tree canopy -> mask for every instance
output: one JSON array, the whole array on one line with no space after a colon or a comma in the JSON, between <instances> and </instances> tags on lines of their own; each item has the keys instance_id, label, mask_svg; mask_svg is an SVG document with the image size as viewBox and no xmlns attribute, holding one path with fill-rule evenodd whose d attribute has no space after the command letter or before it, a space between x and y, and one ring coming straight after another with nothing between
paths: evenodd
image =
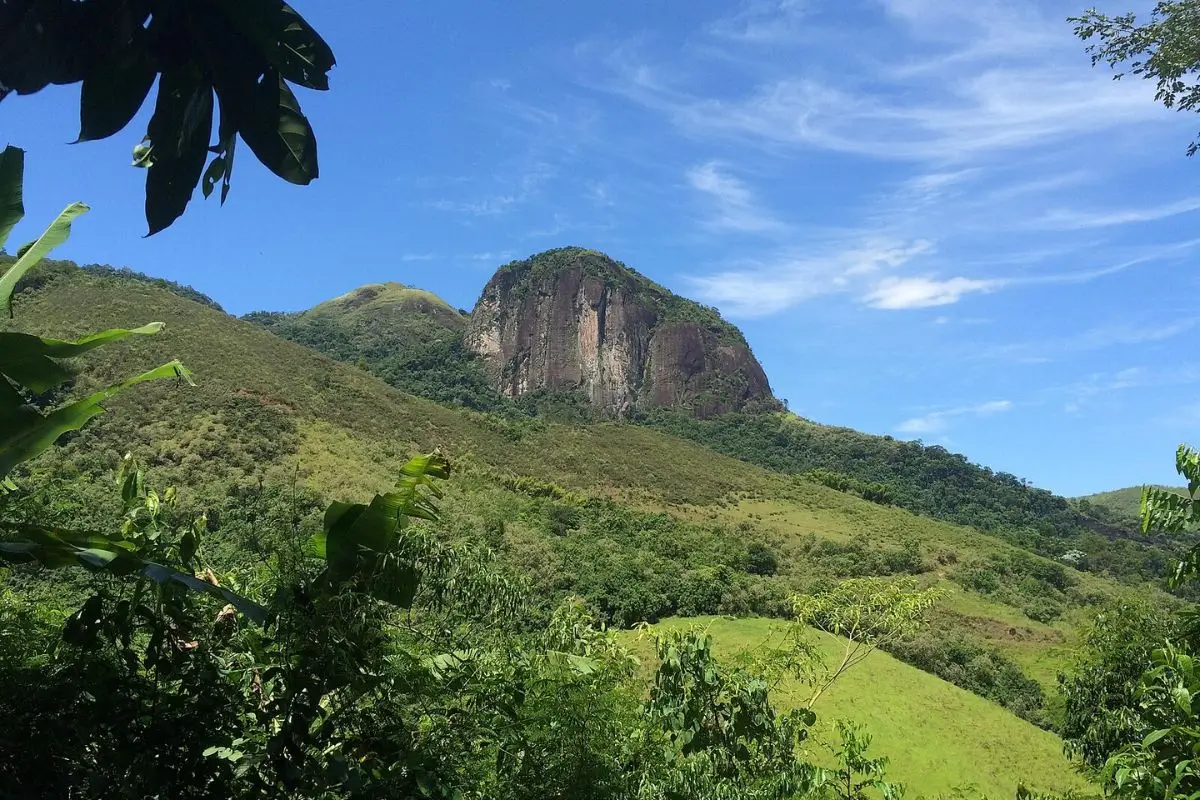
<instances>
[{"instance_id":1,"label":"tree canopy","mask_svg":"<svg viewBox=\"0 0 1200 800\"><path fill-rule=\"evenodd\" d=\"M198 184L207 198L219 183L222 203L229 193L237 139L241 139L263 165L288 182L305 186L319 176L316 136L291 87L328 90L328 72L336 62L331 48L295 9L280 0L6 0L0 4L0 102L11 94L28 95L52 85L81 84L79 143L110 137L126 128L158 82L154 111L144 137L134 149L134 165L147 168L145 215L152 235L170 226L185 210Z\"/></svg>"}]
</instances>

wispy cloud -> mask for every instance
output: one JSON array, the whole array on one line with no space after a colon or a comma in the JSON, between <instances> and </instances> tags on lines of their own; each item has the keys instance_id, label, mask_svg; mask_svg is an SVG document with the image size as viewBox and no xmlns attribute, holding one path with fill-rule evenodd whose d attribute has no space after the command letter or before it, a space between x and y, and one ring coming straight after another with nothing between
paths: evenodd
<instances>
[{"instance_id":1,"label":"wispy cloud","mask_svg":"<svg viewBox=\"0 0 1200 800\"><path fill-rule=\"evenodd\" d=\"M962 406L939 410L905 420L895 427L897 433L915 436L920 436L944 433L955 419L965 417L982 418L1009 411L1014 407L1014 402L1007 400L995 400L974 405Z\"/></svg>"},{"instance_id":2,"label":"wispy cloud","mask_svg":"<svg viewBox=\"0 0 1200 800\"><path fill-rule=\"evenodd\" d=\"M900 267L934 249L932 242L925 240L906 242L864 239L856 243L832 248L823 256L784 255L770 262L754 263L708 276L692 276L687 278L701 298L719 305L730 315L749 317L772 314L818 296L839 293L861 294L875 285L881 272Z\"/></svg>"},{"instance_id":3,"label":"wispy cloud","mask_svg":"<svg viewBox=\"0 0 1200 800\"><path fill-rule=\"evenodd\" d=\"M713 204L713 213L706 221L711 227L722 230L751 233L758 233L782 230L782 224L769 213L760 207L750 188L740 179L730 174L727 168L718 162L711 161L688 169L686 176L691 186L708 197Z\"/></svg>"},{"instance_id":4,"label":"wispy cloud","mask_svg":"<svg viewBox=\"0 0 1200 800\"><path fill-rule=\"evenodd\" d=\"M1200 197L1144 208L1132 208L1111 210L1079 211L1067 209L1052 209L1029 225L1034 228L1052 230L1083 230L1155 221L1200 210Z\"/></svg>"},{"instance_id":5,"label":"wispy cloud","mask_svg":"<svg viewBox=\"0 0 1200 800\"><path fill-rule=\"evenodd\" d=\"M1200 365L1193 363L1182 363L1167 368L1148 366L1136 366L1110 372L1097 372L1065 385L1049 387L1042 392L1045 397L1060 399L1063 403L1063 409L1069 413L1076 413L1115 394L1135 390L1164 389L1172 387L1192 386L1200 382Z\"/></svg>"},{"instance_id":6,"label":"wispy cloud","mask_svg":"<svg viewBox=\"0 0 1200 800\"><path fill-rule=\"evenodd\" d=\"M747 43L769 43L789 40L796 35L808 11L809 0L751 0L744 4L741 10L733 16L719 19L710 26L710 32L719 37Z\"/></svg>"},{"instance_id":7,"label":"wispy cloud","mask_svg":"<svg viewBox=\"0 0 1200 800\"><path fill-rule=\"evenodd\" d=\"M557 175L557 169L547 162L536 162L517 175L504 174L495 176L494 182L502 185L506 188L501 192L470 199L440 199L428 202L428 206L440 211L473 216L492 216L505 213L537 196L547 182Z\"/></svg>"},{"instance_id":8,"label":"wispy cloud","mask_svg":"<svg viewBox=\"0 0 1200 800\"><path fill-rule=\"evenodd\" d=\"M1119 321L1091 327L1071 336L991 346L975 351L975 358L1010 360L1023 363L1047 363L1080 353L1106 350L1119 347L1129 347L1167 341L1194 330L1200 323L1200 318L1190 317L1167 323L1149 321L1139 324L1127 321Z\"/></svg>"}]
</instances>

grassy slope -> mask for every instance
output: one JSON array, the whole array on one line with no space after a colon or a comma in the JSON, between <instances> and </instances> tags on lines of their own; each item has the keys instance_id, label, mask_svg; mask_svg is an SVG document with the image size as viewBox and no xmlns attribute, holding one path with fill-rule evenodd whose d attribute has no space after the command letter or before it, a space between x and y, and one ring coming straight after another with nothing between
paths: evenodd
<instances>
[{"instance_id":1,"label":"grassy slope","mask_svg":"<svg viewBox=\"0 0 1200 800\"><path fill-rule=\"evenodd\" d=\"M165 385L141 387L113 403L113 412L65 448L74 458L102 448L111 463L129 446L152 463L161 479L196 485L228 463L241 463L222 477L231 481L290 480L298 468L308 485L328 495L357 500L390 484L397 463L412 452L440 447L457 460L500 472L534 476L595 495L609 495L637 507L670 511L698 523L746 524L746 537L771 542L781 552L781 579L799 587L809 575L798 542L807 534L839 542L857 538L884 545L913 538L928 556L951 549L960 560L1013 551L1012 546L968 528L935 521L753 466L648 428L617 423L575 427L533 421L519 424L497 416L451 409L395 391L377 379L210 308L155 287L111 278L77 275L19 299L15 321L47 334L77 335L112 326L165 320L167 333L89 355L78 389L84 390L178 356L196 372L197 388ZM1039 625L1011 607L953 587L946 611L955 627L1003 649L1049 687L1072 641L1072 624ZM243 443L247 412L283 430L273 451L240 460L216 447L231 438L237 447L261 445L252 435ZM1107 594L1128 591L1100 578L1079 573L1080 586ZM530 543L546 534L516 525L513 530ZM946 581L936 570L924 576L927 581ZM899 716L888 723L896 727L913 721ZM921 681L942 682L913 669ZM465 497L456 504L468 510L473 498ZM987 740L986 725L975 732Z\"/></svg>"},{"instance_id":2,"label":"grassy slope","mask_svg":"<svg viewBox=\"0 0 1200 800\"><path fill-rule=\"evenodd\" d=\"M1137 520L1140 515L1141 498L1143 486L1134 486L1115 490L1093 494L1076 499L1087 501L1093 505L1105 508L1122 518ZM1181 488L1175 487L1159 486L1159 488L1177 492L1182 492Z\"/></svg>"},{"instance_id":3,"label":"grassy slope","mask_svg":"<svg viewBox=\"0 0 1200 800\"><path fill-rule=\"evenodd\" d=\"M818 724L814 732L818 759L822 758L820 744L836 741L832 723L839 718L861 723L873 736L872 753L890 757L889 777L905 783L910 796L935 796L972 783L977 792L991 798L1012 797L1019 782L1047 792L1089 788L1064 757L1058 738L1011 715L999 707L877 651L843 677L817 701ZM774 624L771 620L709 618L690 620L668 620L661 625L705 625L712 635L718 656L751 651L771 639ZM799 702L803 688L786 681L781 687L785 704ZM653 661L653 652L647 639L635 640L633 645L644 663ZM838 646L838 639L820 636L822 651L831 659Z\"/></svg>"}]
</instances>

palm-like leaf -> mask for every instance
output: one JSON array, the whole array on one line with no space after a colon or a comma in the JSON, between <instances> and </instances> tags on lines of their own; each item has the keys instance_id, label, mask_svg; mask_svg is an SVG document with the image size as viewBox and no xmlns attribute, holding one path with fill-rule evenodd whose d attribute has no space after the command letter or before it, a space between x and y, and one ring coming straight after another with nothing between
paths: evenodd
<instances>
[{"instance_id":1,"label":"palm-like leaf","mask_svg":"<svg viewBox=\"0 0 1200 800\"><path fill-rule=\"evenodd\" d=\"M0 305L6 313L11 314L11 297L17 283L24 274L36 264L55 247L66 241L69 236L72 220L91 209L83 203L73 203L65 209L38 239L22 248L17 261L0 279Z\"/></svg>"},{"instance_id":2,"label":"palm-like leaf","mask_svg":"<svg viewBox=\"0 0 1200 800\"><path fill-rule=\"evenodd\" d=\"M410 518L437 520L438 510L433 500L442 495L435 481L447 478L450 472L449 462L439 454L414 457L402 469L395 491L375 496L369 504L332 503L326 511L323 531L310 539L307 548L309 555L326 560L328 581L336 587L356 579L368 583L368 591L381 600L403 607L410 604L415 594L419 577L414 566L394 552L402 529Z\"/></svg>"}]
</instances>

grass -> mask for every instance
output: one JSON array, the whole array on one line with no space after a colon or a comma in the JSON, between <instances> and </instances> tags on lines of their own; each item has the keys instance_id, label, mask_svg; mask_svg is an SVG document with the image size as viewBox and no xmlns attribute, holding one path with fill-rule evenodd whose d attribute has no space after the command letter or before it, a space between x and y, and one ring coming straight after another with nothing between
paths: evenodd
<instances>
[{"instance_id":1,"label":"grass","mask_svg":"<svg viewBox=\"0 0 1200 800\"><path fill-rule=\"evenodd\" d=\"M44 334L70 336L164 320L168 331L90 353L74 389L83 393L176 357L195 372L197 386L157 385L139 387L112 402L112 412L51 455L81 477L105 472L129 449L151 466L156 483L196 487L211 483L285 483L298 477L326 497L360 501L392 484L396 469L412 452L441 449L467 471L489 476L524 475L644 511L667 511L692 523L732 531L743 540L766 542L780 555L780 582L801 590L824 569L805 549L809 537L839 543L862 542L884 549L914 541L929 565L921 580L947 588L941 623L1012 658L1052 693L1086 607L1050 625L1036 622L1012 605L965 590L949 580L957 563L1023 551L995 536L888 507L746 463L650 428L615 422L580 427L453 409L397 391L371 375L165 289L139 282L80 273L54 280L40 292L19 296L15 324ZM880 654L825 699L827 718L859 712L915 789L927 794L948 790L965 779L951 764L976 764L971 779L992 796L1011 796L1016 766L1028 762L1047 788L1070 785L1065 767L1046 754L1058 752L1054 739L990 703ZM544 530L512 519L507 510L523 508L511 495L474 478L460 481L447 505L468 527L480 524L479 505L510 523L508 536L516 562L553 573L554 559L562 557ZM724 647L736 649L766 635L766 621L714 622ZM1134 590L1104 578L1071 570L1081 595L1113 596ZM910 734L934 713L936 739ZM407 289L386 288L384 295L408 298ZM872 679L889 688L883 703Z\"/></svg>"},{"instance_id":2,"label":"grass","mask_svg":"<svg viewBox=\"0 0 1200 800\"><path fill-rule=\"evenodd\" d=\"M969 787L973 794L994 798L1012 798L1019 782L1041 791L1088 791L1092 788L1063 756L1059 738L1009 714L1002 708L877 651L846 674L817 701L818 722L813 732L813 758L828 765L830 757L822 746L836 742L833 723L840 718L859 723L873 736L872 753L890 757L889 777L905 784L909 796L933 797ZM703 618L665 621L659 627L702 625L713 635L715 653L725 657L750 652L768 642L777 623L762 619ZM793 681L787 681L779 689L779 703L787 708L808 695ZM652 643L629 633L628 640L648 671L653 661ZM839 645L835 638L815 633L825 654L830 657Z\"/></svg>"}]
</instances>

